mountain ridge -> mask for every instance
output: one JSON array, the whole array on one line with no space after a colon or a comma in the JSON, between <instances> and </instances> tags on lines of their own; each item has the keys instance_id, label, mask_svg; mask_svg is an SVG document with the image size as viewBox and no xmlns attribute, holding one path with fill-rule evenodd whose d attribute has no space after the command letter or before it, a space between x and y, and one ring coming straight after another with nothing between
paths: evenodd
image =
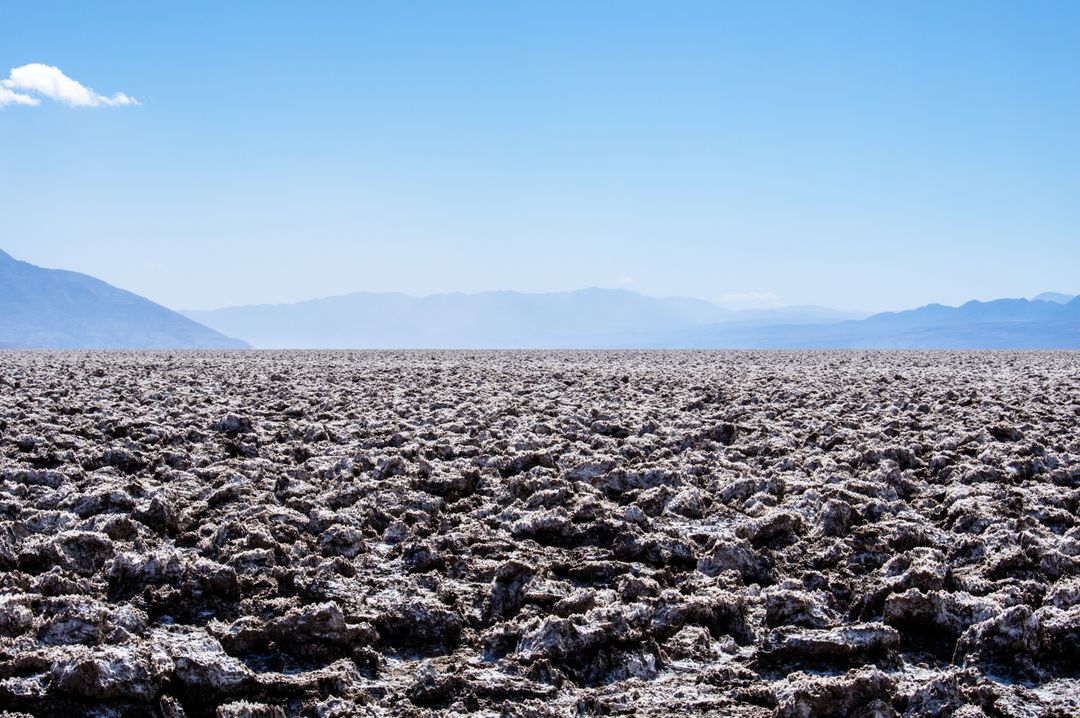
<instances>
[{"instance_id":1,"label":"mountain ridge","mask_svg":"<svg viewBox=\"0 0 1080 718\"><path fill-rule=\"evenodd\" d=\"M1057 292L1047 291L1049 292L1043 292L1031 298L1035 300L1047 301L1061 303L1067 303L1079 295L1073 295Z\"/></svg>"}]
</instances>

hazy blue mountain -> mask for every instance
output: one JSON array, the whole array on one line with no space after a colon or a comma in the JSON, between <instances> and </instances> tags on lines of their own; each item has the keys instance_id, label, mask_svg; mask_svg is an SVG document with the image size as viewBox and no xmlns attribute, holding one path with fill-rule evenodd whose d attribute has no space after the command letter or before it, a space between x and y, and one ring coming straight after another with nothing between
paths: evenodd
<instances>
[{"instance_id":1,"label":"hazy blue mountain","mask_svg":"<svg viewBox=\"0 0 1080 718\"><path fill-rule=\"evenodd\" d=\"M838 320L861 315L816 307L793 307L771 310L732 311L699 299L678 297L652 298L627 290L593 288L571 292L533 294L505 291L470 294L439 294L421 297L389 293L358 293L291 304L242 306L208 311L187 311L185 315L227 334L241 336L257 347L276 348L468 347L558 348L608 346L632 346L668 333L725 322L755 324L820 322L827 319Z\"/></svg>"},{"instance_id":2,"label":"hazy blue mountain","mask_svg":"<svg viewBox=\"0 0 1080 718\"><path fill-rule=\"evenodd\" d=\"M160 305L86 275L62 270L45 269L17 260L0 250L0 347L9 348L243 348L248 344L219 333Z\"/></svg>"},{"instance_id":3,"label":"hazy blue mountain","mask_svg":"<svg viewBox=\"0 0 1080 718\"><path fill-rule=\"evenodd\" d=\"M735 312L692 298L650 298L625 290L589 289L576 292L533 294L510 292L434 295L420 298L401 294L360 293L293 304L238 307L186 314L226 334L241 336L259 347L325 348L348 347L620 348L635 347L702 348L1080 348L1080 298L1064 303L1010 298L988 302L971 301L957 308L933 304L909 311L880 313L857 321L831 309L798 307Z\"/></svg>"},{"instance_id":4,"label":"hazy blue mountain","mask_svg":"<svg viewBox=\"0 0 1080 718\"><path fill-rule=\"evenodd\" d=\"M1077 296L1056 292L1044 292L1032 298L1036 300L1054 302L1064 304L1069 302Z\"/></svg>"},{"instance_id":5,"label":"hazy blue mountain","mask_svg":"<svg viewBox=\"0 0 1080 718\"><path fill-rule=\"evenodd\" d=\"M243 306L209 311L188 311L185 315L223 332L244 337L255 346L271 348L470 347L567 347L587 344L598 334L615 336L638 331L655 331L670 327L702 325L726 320L732 312L703 301L683 298L651 299L629 291L590 289L575 292L530 294L507 291L472 294L442 294L420 297L391 293L358 293L291 304Z\"/></svg>"},{"instance_id":6,"label":"hazy blue mountain","mask_svg":"<svg viewBox=\"0 0 1080 718\"><path fill-rule=\"evenodd\" d=\"M839 348L1044 349L1080 349L1080 296L1066 303L1019 299L1003 299L987 302L971 301L957 308L934 304L908 311L879 313L863 320L811 325L779 325L760 327L743 327L727 323L697 328L691 332L672 332L646 345L650 346L735 348Z\"/></svg>"},{"instance_id":7,"label":"hazy blue mountain","mask_svg":"<svg viewBox=\"0 0 1080 718\"><path fill-rule=\"evenodd\" d=\"M741 310L732 313L726 321L751 324L757 326L791 324L796 325L829 323L847 320L862 319L868 316L868 312L838 310L826 307L807 305L794 305L775 308L764 309Z\"/></svg>"}]
</instances>

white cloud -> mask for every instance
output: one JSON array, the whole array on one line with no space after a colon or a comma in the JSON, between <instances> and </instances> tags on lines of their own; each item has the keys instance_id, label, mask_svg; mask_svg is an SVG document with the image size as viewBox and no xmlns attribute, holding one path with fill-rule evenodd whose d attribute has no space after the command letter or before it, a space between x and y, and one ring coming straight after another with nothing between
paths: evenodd
<instances>
[{"instance_id":1,"label":"white cloud","mask_svg":"<svg viewBox=\"0 0 1080 718\"><path fill-rule=\"evenodd\" d=\"M30 106L34 106L40 104L40 100L29 95L15 92L9 89L0 82L0 106L11 104Z\"/></svg>"},{"instance_id":2,"label":"white cloud","mask_svg":"<svg viewBox=\"0 0 1080 718\"><path fill-rule=\"evenodd\" d=\"M70 106L88 107L137 105L139 101L121 92L108 96L100 94L65 75L59 68L38 63L32 63L11 70L8 79L0 80L0 105L9 104L35 105L40 104L40 99L28 93L33 93Z\"/></svg>"}]
</instances>

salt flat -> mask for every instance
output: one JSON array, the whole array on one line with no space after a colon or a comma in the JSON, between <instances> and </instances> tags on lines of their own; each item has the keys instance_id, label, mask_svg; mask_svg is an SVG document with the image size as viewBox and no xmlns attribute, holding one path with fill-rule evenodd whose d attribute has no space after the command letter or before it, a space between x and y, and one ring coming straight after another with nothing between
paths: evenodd
<instances>
[{"instance_id":1,"label":"salt flat","mask_svg":"<svg viewBox=\"0 0 1080 718\"><path fill-rule=\"evenodd\" d=\"M618 714L1007 716L1080 714L1080 353L689 352L418 352L0 353L0 708L37 715L308 716L459 714L523 716Z\"/></svg>"}]
</instances>

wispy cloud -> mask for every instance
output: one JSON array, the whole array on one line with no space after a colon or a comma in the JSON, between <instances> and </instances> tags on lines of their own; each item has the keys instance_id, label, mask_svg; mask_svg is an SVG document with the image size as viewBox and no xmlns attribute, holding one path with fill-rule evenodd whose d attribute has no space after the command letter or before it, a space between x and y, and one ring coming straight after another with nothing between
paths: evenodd
<instances>
[{"instance_id":1,"label":"wispy cloud","mask_svg":"<svg viewBox=\"0 0 1080 718\"><path fill-rule=\"evenodd\" d=\"M724 294L719 297L720 302L740 303L755 302L772 302L777 300L777 296L771 292L758 292L744 292Z\"/></svg>"},{"instance_id":2,"label":"wispy cloud","mask_svg":"<svg viewBox=\"0 0 1080 718\"><path fill-rule=\"evenodd\" d=\"M739 310L748 309L761 309L774 308L782 306L778 296L770 291L745 291L728 293L718 296L712 297L711 300L723 307Z\"/></svg>"},{"instance_id":3,"label":"wispy cloud","mask_svg":"<svg viewBox=\"0 0 1080 718\"><path fill-rule=\"evenodd\" d=\"M0 80L0 106L11 104L35 106L40 104L42 97L73 107L92 107L138 105L138 101L123 92L117 92L110 96L100 94L64 74L59 68L39 63L33 63L11 69L8 79Z\"/></svg>"}]
</instances>

